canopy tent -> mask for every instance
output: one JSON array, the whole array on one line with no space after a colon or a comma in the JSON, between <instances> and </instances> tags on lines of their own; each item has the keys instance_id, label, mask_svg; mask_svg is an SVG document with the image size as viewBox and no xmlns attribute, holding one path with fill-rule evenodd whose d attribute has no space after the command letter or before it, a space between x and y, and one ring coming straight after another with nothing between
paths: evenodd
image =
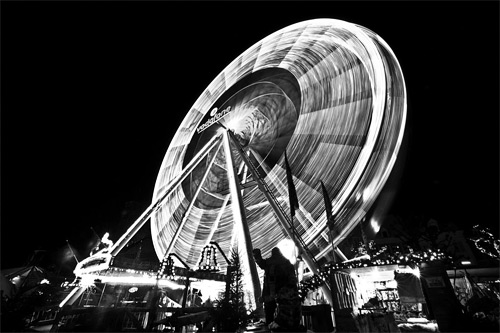
<instances>
[{"instance_id":1,"label":"canopy tent","mask_svg":"<svg viewBox=\"0 0 500 333\"><path fill-rule=\"evenodd\" d=\"M14 296L15 292L15 286L3 275L5 274L1 274L0 277L0 288L2 292L2 297L6 297L11 298Z\"/></svg>"},{"instance_id":2,"label":"canopy tent","mask_svg":"<svg viewBox=\"0 0 500 333\"><path fill-rule=\"evenodd\" d=\"M19 292L25 292L39 285L42 280L47 278L48 274L46 270L38 266L26 266L22 267L7 269L2 271L2 290L4 290L4 283L3 279L5 278L7 282L11 285L12 290L8 291L14 296ZM7 283L5 288L9 288Z\"/></svg>"}]
</instances>

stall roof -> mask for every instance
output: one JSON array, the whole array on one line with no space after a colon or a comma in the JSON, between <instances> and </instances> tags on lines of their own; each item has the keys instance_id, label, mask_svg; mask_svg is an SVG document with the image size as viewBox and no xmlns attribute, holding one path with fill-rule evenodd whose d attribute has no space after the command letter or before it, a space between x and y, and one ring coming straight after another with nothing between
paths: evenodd
<instances>
[{"instance_id":1,"label":"stall roof","mask_svg":"<svg viewBox=\"0 0 500 333\"><path fill-rule=\"evenodd\" d=\"M354 268L342 270L345 272L350 274L355 275L359 278L364 280L375 281L385 281L394 279L394 271L403 269L407 269L407 265L400 265L395 264L391 265L385 265L364 267Z\"/></svg>"},{"instance_id":2,"label":"stall roof","mask_svg":"<svg viewBox=\"0 0 500 333\"><path fill-rule=\"evenodd\" d=\"M478 282L496 280L500 279L500 267L474 267L470 268L457 268L456 270L452 269L447 271L448 277L452 278L457 277L463 277L467 273Z\"/></svg>"}]
</instances>

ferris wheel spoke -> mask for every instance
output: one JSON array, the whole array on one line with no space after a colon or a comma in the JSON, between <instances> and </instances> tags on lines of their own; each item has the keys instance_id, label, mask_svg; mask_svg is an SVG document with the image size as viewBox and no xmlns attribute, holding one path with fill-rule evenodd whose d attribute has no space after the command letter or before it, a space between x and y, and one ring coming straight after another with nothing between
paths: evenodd
<instances>
[{"instance_id":1,"label":"ferris wheel spoke","mask_svg":"<svg viewBox=\"0 0 500 333\"><path fill-rule=\"evenodd\" d=\"M297 219L304 219L308 221L304 221L303 225L308 225L309 227L304 230L304 236L303 234L304 244L309 245L316 237L309 236L314 233L318 230L323 230L321 223L314 219L311 212L307 211L305 207L301 206L298 210L302 213L297 215ZM329 241L328 235L324 232L320 232L321 237L325 240Z\"/></svg>"},{"instance_id":2,"label":"ferris wheel spoke","mask_svg":"<svg viewBox=\"0 0 500 333\"><path fill-rule=\"evenodd\" d=\"M254 158L255 158L258 163L257 167L259 167L263 168L267 175L271 170L271 168L267 165L262 157L254 148L250 147L249 150L249 151Z\"/></svg>"},{"instance_id":3,"label":"ferris wheel spoke","mask_svg":"<svg viewBox=\"0 0 500 333\"><path fill-rule=\"evenodd\" d=\"M315 140L322 140L335 138L335 136L341 136L346 137L353 136L353 137L365 135L369 128L371 117L371 112L356 114L352 114L354 109L361 107L365 109L370 110L369 100L364 99L347 103L333 107L316 110L311 110L307 113L301 114L299 120L303 125L295 131L293 135L312 135L316 137ZM353 140L345 140L348 142ZM348 143L352 145L356 143ZM336 142L334 141L326 141L329 142Z\"/></svg>"},{"instance_id":4,"label":"ferris wheel spoke","mask_svg":"<svg viewBox=\"0 0 500 333\"><path fill-rule=\"evenodd\" d=\"M297 219L304 230L306 236L312 231L316 229L316 222L312 216L310 212L307 211L303 205L299 205L299 211L303 214L301 215L297 214ZM269 177L271 182L279 192L282 198L286 198L288 193L286 185L279 181L274 177ZM250 151L259 163L259 165L263 165L267 175L270 171L270 168L266 165L259 153L252 149L248 151ZM256 208L266 203L263 203L257 206L251 208ZM305 237L304 241L307 246L307 241ZM308 189L312 190L309 186ZM281 200L284 202L287 200ZM310 230L311 227L313 230Z\"/></svg>"},{"instance_id":5,"label":"ferris wheel spoke","mask_svg":"<svg viewBox=\"0 0 500 333\"><path fill-rule=\"evenodd\" d=\"M271 183L276 189L280 195L280 196L284 198L288 198L289 194L288 193L288 188L286 184L280 179L284 179L285 183L286 181L286 176L280 177L276 174L275 173L273 177L269 177L269 179ZM304 230L307 230L308 224L307 226L308 222L307 219L302 219L296 218L299 222L300 227ZM280 171L280 175L281 174L285 175L286 173L285 169L281 167L279 167ZM300 199L299 201L299 210L303 212L303 205L300 204ZM296 182L296 179L294 179L294 182ZM273 171L275 170L277 169L273 169ZM297 227L294 228L297 229Z\"/></svg>"},{"instance_id":6,"label":"ferris wheel spoke","mask_svg":"<svg viewBox=\"0 0 500 333\"><path fill-rule=\"evenodd\" d=\"M195 193L190 202L185 212L181 222L178 226L176 231L170 242L170 243L165 252L165 256L167 256L173 248L177 239L189 216L191 210L203 185L209 174L209 172L214 162L218 152L220 149L222 143L220 141L215 152L210 160L202 178L196 189Z\"/></svg>"},{"instance_id":7,"label":"ferris wheel spoke","mask_svg":"<svg viewBox=\"0 0 500 333\"><path fill-rule=\"evenodd\" d=\"M292 136L291 134L287 136L282 136L277 138L273 138L273 139L266 142L261 142L253 143L249 146L256 152L259 152L263 160L270 160L273 165L278 161L286 147Z\"/></svg>"},{"instance_id":8,"label":"ferris wheel spoke","mask_svg":"<svg viewBox=\"0 0 500 333\"><path fill-rule=\"evenodd\" d=\"M356 135L334 134L330 134L328 135L323 135L321 139L321 143L325 143L338 145L362 147L366 140L366 135ZM314 142L317 137L317 134L299 134L301 133L295 135L299 137L301 141Z\"/></svg>"},{"instance_id":9,"label":"ferris wheel spoke","mask_svg":"<svg viewBox=\"0 0 500 333\"><path fill-rule=\"evenodd\" d=\"M220 221L225 211L230 198L230 194L226 195L225 195L223 203L220 209L214 222L210 228L209 232L204 243L204 247L208 245L209 245L213 238L215 233L219 226ZM201 250L197 261L198 262L200 262L202 255Z\"/></svg>"}]
</instances>

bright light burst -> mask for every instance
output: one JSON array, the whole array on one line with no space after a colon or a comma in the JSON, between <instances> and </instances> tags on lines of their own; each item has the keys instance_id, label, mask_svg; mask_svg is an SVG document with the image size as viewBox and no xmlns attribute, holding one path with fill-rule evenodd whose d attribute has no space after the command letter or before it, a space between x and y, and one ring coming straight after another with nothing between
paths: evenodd
<instances>
[{"instance_id":1,"label":"bright light burst","mask_svg":"<svg viewBox=\"0 0 500 333\"><path fill-rule=\"evenodd\" d=\"M280 250L284 257L287 258L294 265L297 260L298 250L294 243L291 239L287 238L285 238L278 243L277 246Z\"/></svg>"},{"instance_id":2,"label":"bright light burst","mask_svg":"<svg viewBox=\"0 0 500 333\"><path fill-rule=\"evenodd\" d=\"M376 220L373 218L370 221L370 225L372 228L375 234L380 230L380 223Z\"/></svg>"}]
</instances>

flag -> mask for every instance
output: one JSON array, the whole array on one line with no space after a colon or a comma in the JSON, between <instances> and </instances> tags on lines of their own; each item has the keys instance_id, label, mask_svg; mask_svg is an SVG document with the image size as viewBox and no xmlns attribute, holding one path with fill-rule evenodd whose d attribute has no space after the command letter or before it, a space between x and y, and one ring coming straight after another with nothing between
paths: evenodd
<instances>
[{"instance_id":1,"label":"flag","mask_svg":"<svg viewBox=\"0 0 500 333\"><path fill-rule=\"evenodd\" d=\"M97 250L101 242L101 238L93 228L91 225L90 229L91 229L93 233L93 237L91 237L87 245L87 249L90 253L90 255L92 255L97 252Z\"/></svg>"},{"instance_id":2,"label":"flag","mask_svg":"<svg viewBox=\"0 0 500 333\"><path fill-rule=\"evenodd\" d=\"M331 231L332 228L333 230L334 222L332 214L332 206L328 193L324 184L322 180L321 182L320 180L322 189L325 206L327 221L327 225Z\"/></svg>"},{"instance_id":3,"label":"flag","mask_svg":"<svg viewBox=\"0 0 500 333\"><path fill-rule=\"evenodd\" d=\"M285 165L287 177L288 188L289 196L289 200L292 219L294 215L295 217L295 209L299 209L299 204L297 195L295 187L293 182L293 178L290 166L288 162L286 151L285 152Z\"/></svg>"},{"instance_id":4,"label":"flag","mask_svg":"<svg viewBox=\"0 0 500 333\"><path fill-rule=\"evenodd\" d=\"M79 261L76 256L68 240L66 240L69 250L70 250L71 254L77 263L79 263Z\"/></svg>"}]
</instances>

